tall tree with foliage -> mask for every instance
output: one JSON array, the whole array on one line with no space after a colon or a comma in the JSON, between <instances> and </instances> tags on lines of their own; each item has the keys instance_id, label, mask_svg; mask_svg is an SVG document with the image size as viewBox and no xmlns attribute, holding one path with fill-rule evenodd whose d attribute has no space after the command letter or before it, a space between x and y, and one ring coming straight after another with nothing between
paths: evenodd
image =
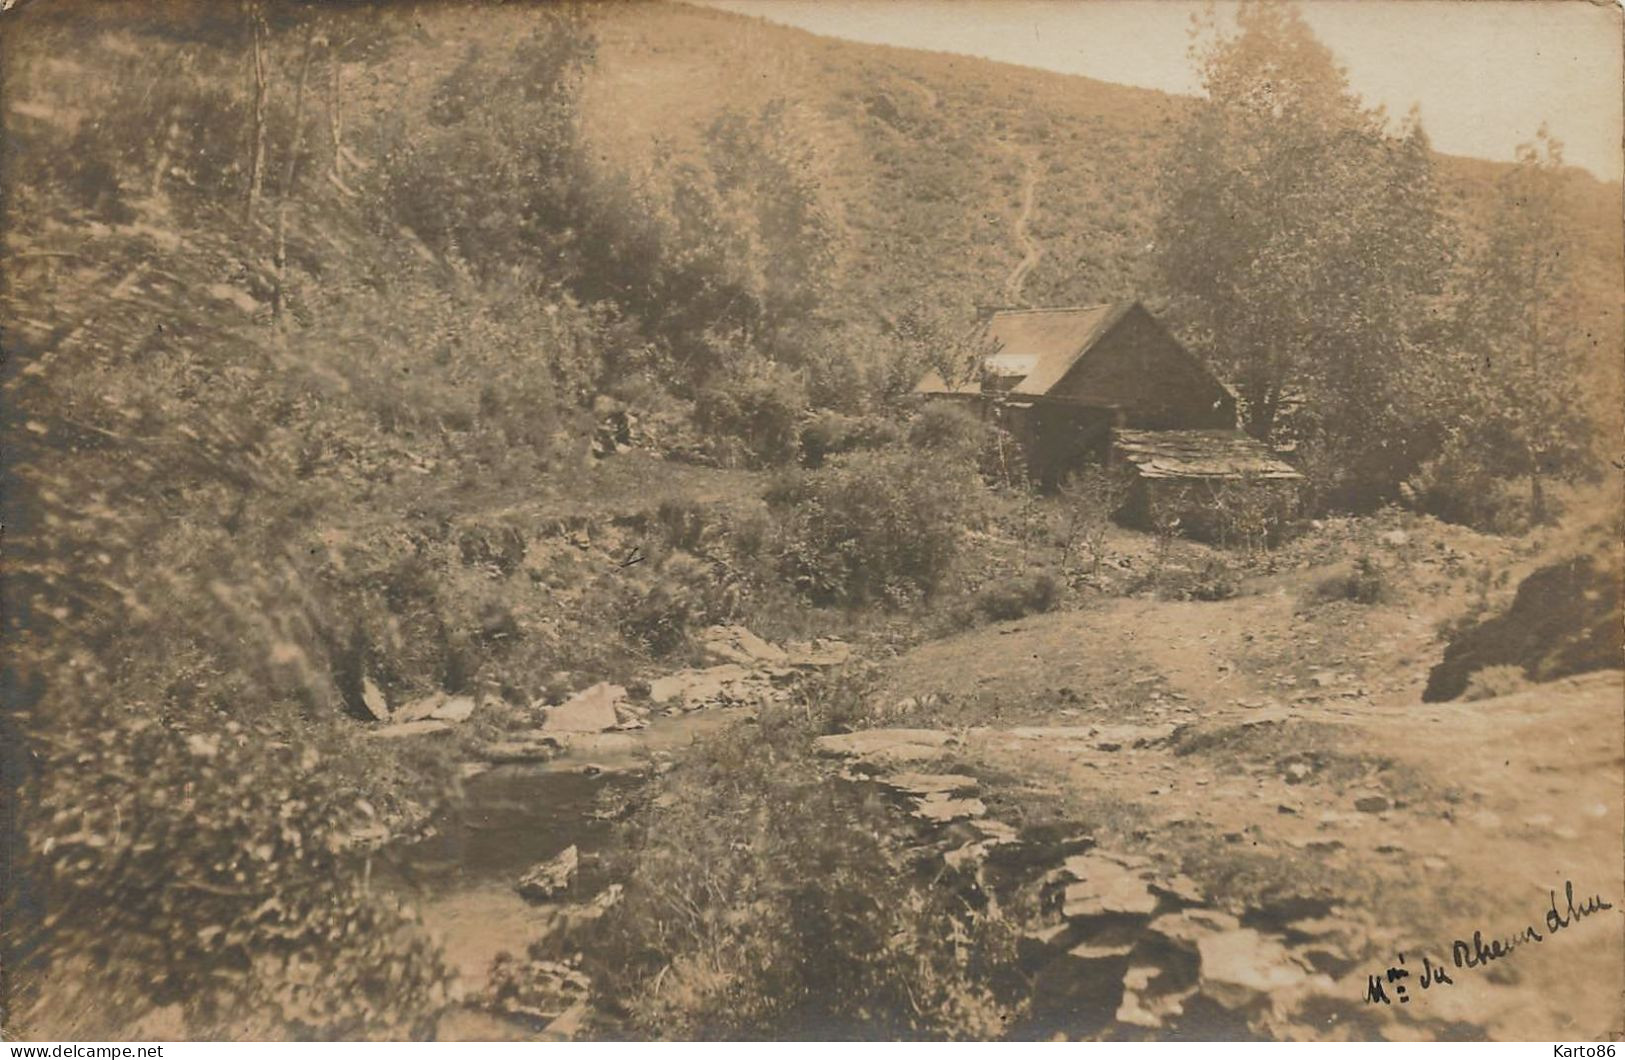
<instances>
[{"instance_id":1,"label":"tall tree with foliage","mask_svg":"<svg viewBox=\"0 0 1625 1060\"><path fill-rule=\"evenodd\" d=\"M437 252L465 261L479 276L495 276L523 267L559 279L571 276L574 256L580 253L581 195L586 181L577 107L582 78L592 59L593 40L586 16L576 7L562 5L538 11L538 27L526 38L492 55L471 44L461 63L441 80L430 99L425 127L400 123L387 138L379 200L386 203L393 219L405 224Z\"/></svg>"},{"instance_id":2,"label":"tall tree with foliage","mask_svg":"<svg viewBox=\"0 0 1625 1060\"><path fill-rule=\"evenodd\" d=\"M1462 362L1456 376L1461 402L1461 436L1473 459L1494 477L1528 479L1531 520L1538 523L1547 517L1545 486L1549 480L1570 478L1583 467L1590 427L1580 386L1580 353L1573 341L1574 297L1570 281L1577 243L1563 202L1562 145L1542 126L1534 141L1518 146L1516 166L1501 178L1494 222L1470 269L1461 318Z\"/></svg>"},{"instance_id":3,"label":"tall tree with foliage","mask_svg":"<svg viewBox=\"0 0 1625 1060\"><path fill-rule=\"evenodd\" d=\"M816 164L805 131L797 128L796 116L783 100L774 100L752 116L730 111L713 123L706 136L707 156L719 193L737 219L735 226L746 234L747 258L743 263L759 296L762 329L769 335L815 309L828 285L836 251L835 221L820 192Z\"/></svg>"},{"instance_id":4,"label":"tall tree with foliage","mask_svg":"<svg viewBox=\"0 0 1625 1060\"><path fill-rule=\"evenodd\" d=\"M1262 440L1302 440L1332 472L1326 486L1342 503L1369 504L1391 492L1426 448L1419 363L1427 358L1424 323L1442 287L1452 239L1436 207L1428 143L1414 112L1395 137L1382 110L1367 107L1348 85L1346 74L1293 6L1271 2L1246 2L1237 12L1235 33L1208 32L1192 46L1206 96L1192 109L1160 172L1161 207L1156 228L1156 260L1176 318L1190 343L1229 376L1242 400L1245 429Z\"/></svg>"}]
</instances>

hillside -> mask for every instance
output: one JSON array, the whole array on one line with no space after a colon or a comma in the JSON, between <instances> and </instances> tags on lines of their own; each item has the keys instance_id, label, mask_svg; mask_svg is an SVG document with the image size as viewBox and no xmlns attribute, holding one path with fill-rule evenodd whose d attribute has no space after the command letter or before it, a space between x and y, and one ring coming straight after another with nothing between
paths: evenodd
<instances>
[{"instance_id":1,"label":"hillside","mask_svg":"<svg viewBox=\"0 0 1625 1060\"><path fill-rule=\"evenodd\" d=\"M1363 910L1355 876L1303 894L1238 845L1289 819L1292 850L1318 851L1311 818L1342 830L1355 863L1394 852L1362 803L1427 813L1432 843L1462 797L1507 816L1558 807L1532 794L1574 721L1598 752L1572 790L1600 837L1618 789L1618 745L1602 731L1619 688L1602 634L1560 660L1508 656L1531 604L1559 626L1617 629L1610 599L1556 612L1541 602L1588 584L1601 565L1513 597L1547 531L1521 534L1527 469L1426 463L1414 480L1483 495L1479 531L1399 509L1347 516L1319 497L1279 520L1228 487L1204 495L1217 541L1185 540L1196 520L1117 527L1128 478L1094 466L1047 493L996 418L911 399L910 388L982 302L1166 301L1151 270L1155 178L1188 100L980 60L851 44L677 3L523 4L356 3L58 0L0 14L4 487L6 687L0 746L0 1036L67 1039L552 1037L1027 1037L1147 1033L1121 963L1150 947L1205 984L1179 1028L1294 1037L1322 996L1275 1021L1260 991L1226 991L1224 950L1291 933L1300 984L1319 949L1296 946L1327 901ZM1585 248L1569 322L1619 386L1619 187L1567 172L1567 205ZM1536 726L1547 689L1563 722L1496 784L1401 792L1507 726ZM1132 920L1190 914L1198 935L1073 938L1101 926L1062 892L1128 870ZM949 772L903 780L824 753L921 724ZM1332 949L1339 976L1381 959L1452 895L1439 889ZM1453 214L1481 241L1498 164L1440 158ZM1445 642L1454 643L1468 702L1414 711ZM1511 1034L1481 1010L1424 1027L1363 1021L1352 1033ZM1603 1029L1613 973L1594 975L1582 1014L1555 1031ZM1553 507L1619 509L1613 493L1553 479ZM1194 781L1186 803L1133 792L1146 775ZM1466 420L1450 408L1419 413L1434 449ZM1058 748L1023 745L1049 715L1070 718ZM1612 970L1618 947L1601 938L1579 957ZM1389 254L1316 257L1388 272ZM1436 737L1410 749L1401 723L1420 716ZM1589 880L1618 847L1598 841L1582 864ZM1161 735L1093 729L1150 720Z\"/></svg>"},{"instance_id":2,"label":"hillside","mask_svg":"<svg viewBox=\"0 0 1625 1060\"><path fill-rule=\"evenodd\" d=\"M745 16L677 3L637 1L594 8L595 60L586 72L581 121L593 155L609 171L658 190L672 162L694 157L704 130L724 112L754 114L776 100L788 105L790 129L810 153L822 200L839 227L836 292L825 310L831 324L869 326L911 307L928 306L951 320L966 320L975 304L1007 301L1010 280L1028 258L1016 300L1032 305L1091 304L1130 296L1161 301L1149 259L1157 161L1170 150L1186 100L1162 93L967 57L840 41ZM398 4L377 16L389 43L380 53L359 54L343 66L347 149L357 175L373 169L395 133L420 127L438 82L470 56L496 56L535 25L521 8L489 10L477 21L424 17ZM1572 169L1569 190L1574 227L1582 242L1577 286L1583 311L1575 326L1602 351L1617 351L1625 334L1617 292L1625 282L1625 252L1617 233L1621 188ZM14 80L9 104L23 124L76 122L89 101L56 101L89 67L59 49L44 69ZM1470 237L1483 226L1501 163L1439 155L1439 175L1447 208ZM132 63L116 45L113 68Z\"/></svg>"},{"instance_id":3,"label":"hillside","mask_svg":"<svg viewBox=\"0 0 1625 1060\"><path fill-rule=\"evenodd\" d=\"M884 316L921 301L966 314L974 303L1003 301L1006 281L1027 251L1014 229L1029 165L1037 177L1029 231L1043 252L1021 289L1022 300L1032 305L1091 304L1127 296L1158 299L1148 254L1157 162L1172 143L1186 100L1158 92L961 56L841 41L743 16L678 4L639 3L609 6L598 24L599 58L586 98L587 128L602 153L632 167L647 165L658 145L682 152L713 117L728 108L751 110L779 97L794 102L804 134L817 145L827 197L836 205L850 240L842 294L854 310ZM1589 316L1583 326L1616 352L1623 334L1617 292L1625 282L1625 251L1619 239L1620 187L1576 170L1571 173L1572 209L1585 242L1582 276ZM1465 228L1481 226L1495 179L1509 167L1485 160L1438 156L1445 201Z\"/></svg>"}]
</instances>

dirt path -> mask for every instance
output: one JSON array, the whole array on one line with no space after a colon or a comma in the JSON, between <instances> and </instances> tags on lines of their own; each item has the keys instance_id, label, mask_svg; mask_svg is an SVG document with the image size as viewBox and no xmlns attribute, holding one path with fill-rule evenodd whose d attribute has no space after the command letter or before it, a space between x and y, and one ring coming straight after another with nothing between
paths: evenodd
<instances>
[{"instance_id":1,"label":"dirt path","mask_svg":"<svg viewBox=\"0 0 1625 1060\"><path fill-rule=\"evenodd\" d=\"M1102 847L1193 878L1212 906L1291 947L1305 947L1302 923L1342 924L1336 945L1312 940L1321 997L1298 1006L1341 1024L1320 1031L1360 1038L1598 1038L1623 1030L1619 1000L1625 984L1625 894L1621 893L1625 678L1616 671L1563 680L1492 700L1421 705L1418 698L1433 654L1430 616L1421 607L1304 606L1296 595L1281 590L1213 604L1114 599L1092 610L1037 616L922 646L896 661L884 695L904 702L948 694L941 716L897 722L954 731L953 751L929 769L978 775L990 814L1015 825L1056 817L1089 832ZM1422 957L1457 972L1454 982L1396 1008L1363 1003L1368 977L1395 965L1400 953L1419 975ZM1531 924L1550 938L1489 969L1454 969L1453 941L1513 936ZM1568 880L1581 900L1598 894L1614 908L1552 936L1544 923L1553 890L1562 909ZM1273 1034L1308 1028L1295 1016L1278 1018Z\"/></svg>"},{"instance_id":2,"label":"dirt path","mask_svg":"<svg viewBox=\"0 0 1625 1060\"><path fill-rule=\"evenodd\" d=\"M1023 256L1006 280L1005 289L1006 302L1011 305L1021 305L1021 291L1026 279L1042 257L1043 247L1029 234L1028 225L1035 207L1039 171L1037 151L1029 148L1023 152L1024 172L1020 206L1012 227L1013 236L1023 252Z\"/></svg>"}]
</instances>

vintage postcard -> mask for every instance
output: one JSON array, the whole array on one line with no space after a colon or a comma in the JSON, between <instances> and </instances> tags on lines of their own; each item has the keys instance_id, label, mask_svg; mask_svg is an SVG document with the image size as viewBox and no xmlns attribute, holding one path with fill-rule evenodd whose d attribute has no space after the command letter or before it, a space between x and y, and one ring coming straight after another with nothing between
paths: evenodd
<instances>
[{"instance_id":1,"label":"vintage postcard","mask_svg":"<svg viewBox=\"0 0 1625 1060\"><path fill-rule=\"evenodd\" d=\"M1625 377L1620 7L1602 3L1415 0L645 0L625 2L22 0L0 12L5 680L0 692L0 1037L35 1042L363 1041L1555 1041L1592 1049L1625 1036L1625 679L1621 608Z\"/></svg>"}]
</instances>

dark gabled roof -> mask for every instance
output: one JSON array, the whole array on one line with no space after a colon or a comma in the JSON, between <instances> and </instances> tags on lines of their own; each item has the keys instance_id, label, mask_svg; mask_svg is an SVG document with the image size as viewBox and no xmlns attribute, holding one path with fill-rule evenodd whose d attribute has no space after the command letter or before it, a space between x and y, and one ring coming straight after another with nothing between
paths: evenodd
<instances>
[{"instance_id":1,"label":"dark gabled roof","mask_svg":"<svg viewBox=\"0 0 1625 1060\"><path fill-rule=\"evenodd\" d=\"M994 311L977 329L972 341L991 346L994 352L984 358L983 367L991 377L1018 380L1004 392L1014 395L1039 396L1046 394L1137 303L1128 301L1091 306L1036 309L1006 309ZM929 372L915 388L917 394L980 394L981 380L973 379L950 387L936 371Z\"/></svg>"},{"instance_id":2,"label":"dark gabled roof","mask_svg":"<svg viewBox=\"0 0 1625 1060\"><path fill-rule=\"evenodd\" d=\"M1203 479L1248 477L1276 480L1298 480L1303 476L1267 445L1240 431L1212 430L1148 431L1119 429L1112 432L1113 444L1118 455L1133 466L1141 477Z\"/></svg>"}]
</instances>

